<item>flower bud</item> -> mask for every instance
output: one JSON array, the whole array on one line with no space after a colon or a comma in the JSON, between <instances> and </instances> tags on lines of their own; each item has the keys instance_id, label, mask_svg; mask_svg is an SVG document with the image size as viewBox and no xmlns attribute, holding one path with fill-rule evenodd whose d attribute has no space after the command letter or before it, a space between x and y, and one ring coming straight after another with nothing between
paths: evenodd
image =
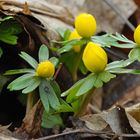
<instances>
[{"instance_id":1,"label":"flower bud","mask_svg":"<svg viewBox=\"0 0 140 140\"><path fill-rule=\"evenodd\" d=\"M134 40L139 46L140 44L140 23L135 30L134 33Z\"/></svg>"},{"instance_id":2,"label":"flower bud","mask_svg":"<svg viewBox=\"0 0 140 140\"><path fill-rule=\"evenodd\" d=\"M37 76L45 78L49 78L53 76L55 71L54 63L53 65L51 62L47 60L39 63L37 68L36 71Z\"/></svg>"},{"instance_id":3,"label":"flower bud","mask_svg":"<svg viewBox=\"0 0 140 140\"><path fill-rule=\"evenodd\" d=\"M69 40L76 39L82 38L81 37L77 32L75 29L73 32L72 31L69 37ZM80 45L77 45L73 46L74 53L75 52L77 53L80 52L81 48Z\"/></svg>"},{"instance_id":4,"label":"flower bud","mask_svg":"<svg viewBox=\"0 0 140 140\"><path fill-rule=\"evenodd\" d=\"M103 48L101 48L99 44L96 44L92 42L89 42L85 48L84 50L82 59L84 64L88 70L94 73L98 73L103 71L105 68L107 64L108 58L107 60L107 55Z\"/></svg>"},{"instance_id":5,"label":"flower bud","mask_svg":"<svg viewBox=\"0 0 140 140\"><path fill-rule=\"evenodd\" d=\"M75 22L75 27L79 35L83 37L88 38L95 34L96 30L96 21L94 17L90 14L84 13L80 14L80 15L76 17Z\"/></svg>"}]
</instances>

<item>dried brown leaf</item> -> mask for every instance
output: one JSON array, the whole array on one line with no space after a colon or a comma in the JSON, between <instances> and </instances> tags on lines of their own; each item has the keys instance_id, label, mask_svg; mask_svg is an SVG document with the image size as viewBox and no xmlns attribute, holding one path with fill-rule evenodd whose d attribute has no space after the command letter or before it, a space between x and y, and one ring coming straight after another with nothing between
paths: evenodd
<instances>
[{"instance_id":1,"label":"dried brown leaf","mask_svg":"<svg viewBox=\"0 0 140 140\"><path fill-rule=\"evenodd\" d=\"M28 134L30 138L31 137L37 136L40 131L41 121L43 109L42 104L40 101L40 99L34 106L28 114L27 114L23 120L22 126L21 127L17 129L16 133L19 134Z\"/></svg>"},{"instance_id":2,"label":"dried brown leaf","mask_svg":"<svg viewBox=\"0 0 140 140\"><path fill-rule=\"evenodd\" d=\"M130 124L134 131L136 131L139 136L140 134L140 124L137 120L136 122L136 119L132 117L129 113L126 113L128 119Z\"/></svg>"},{"instance_id":3,"label":"dried brown leaf","mask_svg":"<svg viewBox=\"0 0 140 140\"><path fill-rule=\"evenodd\" d=\"M31 12L27 3L26 1L25 3L24 8L22 12L26 15L31 15Z\"/></svg>"},{"instance_id":4,"label":"dried brown leaf","mask_svg":"<svg viewBox=\"0 0 140 140\"><path fill-rule=\"evenodd\" d=\"M80 118L81 120L85 122L85 125L90 129L94 131L100 131L104 130L107 126L108 125L103 119L100 115L101 114L90 114L92 115L87 115Z\"/></svg>"},{"instance_id":5,"label":"dried brown leaf","mask_svg":"<svg viewBox=\"0 0 140 140\"><path fill-rule=\"evenodd\" d=\"M115 132L117 134L124 134L122 133L129 134L134 133L134 132L132 128L129 123L127 116L124 109L121 107L118 106L112 109L107 112L101 114L101 117L108 123L114 133Z\"/></svg>"}]
</instances>

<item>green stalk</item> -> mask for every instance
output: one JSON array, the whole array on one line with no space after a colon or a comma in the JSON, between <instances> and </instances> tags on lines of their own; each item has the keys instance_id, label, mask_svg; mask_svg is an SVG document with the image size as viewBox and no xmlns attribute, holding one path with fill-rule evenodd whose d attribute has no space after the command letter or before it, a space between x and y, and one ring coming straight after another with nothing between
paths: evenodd
<instances>
[{"instance_id":1,"label":"green stalk","mask_svg":"<svg viewBox=\"0 0 140 140\"><path fill-rule=\"evenodd\" d=\"M25 116L29 113L33 106L33 93L32 92L27 95L27 99L26 112Z\"/></svg>"},{"instance_id":2,"label":"green stalk","mask_svg":"<svg viewBox=\"0 0 140 140\"><path fill-rule=\"evenodd\" d=\"M78 69L81 59L82 55L81 54L83 53L78 54L78 55L75 61L76 62L73 69L72 74L72 78L74 82L76 82L78 77L77 78L77 73Z\"/></svg>"},{"instance_id":3,"label":"green stalk","mask_svg":"<svg viewBox=\"0 0 140 140\"><path fill-rule=\"evenodd\" d=\"M80 117L84 115L86 111L88 105L91 99L92 95L93 91L94 93L95 88L92 88L83 98L83 100L78 111L76 112L75 112L74 116L76 117Z\"/></svg>"},{"instance_id":4,"label":"green stalk","mask_svg":"<svg viewBox=\"0 0 140 140\"><path fill-rule=\"evenodd\" d=\"M76 82L78 78L77 75L78 68L80 64L81 59L82 61L83 50L84 52L84 47L82 47L86 45L84 44L85 45L81 46L81 51L78 53L76 58L74 62L75 62L75 64L73 68L72 74L72 78L74 82Z\"/></svg>"}]
</instances>

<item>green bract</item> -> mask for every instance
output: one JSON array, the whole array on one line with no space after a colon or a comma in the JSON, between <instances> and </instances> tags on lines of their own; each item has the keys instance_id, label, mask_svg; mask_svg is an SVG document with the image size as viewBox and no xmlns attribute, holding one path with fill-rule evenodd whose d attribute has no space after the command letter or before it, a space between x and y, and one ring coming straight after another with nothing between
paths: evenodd
<instances>
[{"instance_id":1,"label":"green bract","mask_svg":"<svg viewBox=\"0 0 140 140\"><path fill-rule=\"evenodd\" d=\"M38 87L39 87L39 90L40 98L44 107L47 113L48 112L49 112L50 107L54 109L54 110L58 110L59 106L60 106L60 102L55 92L53 86L49 83L52 82L53 82L53 78L49 79L47 78L43 78L36 75L36 71L38 64L38 62L32 57L26 53L25 52L21 52L21 53L19 56L25 60L32 68L26 69L28 68L14 70L10 70L6 71L5 75L24 74L13 81L8 85L8 89L11 91L16 90L22 90L23 95L24 94L27 94L33 91ZM49 52L47 46L43 45L42 45L39 50L39 62L40 62L48 60L56 66L58 62L58 59L54 57L53 57L49 59Z\"/></svg>"},{"instance_id":2,"label":"green bract","mask_svg":"<svg viewBox=\"0 0 140 140\"><path fill-rule=\"evenodd\" d=\"M66 99L67 102L72 104L72 105L74 108L78 108L78 107L81 102L81 98L83 101L83 99L89 92L95 88L99 88L103 86L103 83L106 83L110 81L111 79L116 77L116 74L128 73L133 74L140 74L140 70L128 69L124 67L126 67L134 62L135 61L131 60L127 59L128 60L115 61L111 63L107 64L106 69L104 71L97 74L92 73L90 74L86 77L82 79L75 83L72 87L61 94L62 97L67 96ZM73 104L74 103L76 103L77 101L77 104Z\"/></svg>"}]
</instances>

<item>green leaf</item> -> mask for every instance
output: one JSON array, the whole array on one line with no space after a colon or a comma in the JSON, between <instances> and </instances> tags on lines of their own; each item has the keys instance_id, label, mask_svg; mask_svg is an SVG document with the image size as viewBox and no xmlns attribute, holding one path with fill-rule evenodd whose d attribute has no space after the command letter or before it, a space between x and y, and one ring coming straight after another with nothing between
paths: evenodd
<instances>
[{"instance_id":1,"label":"green leaf","mask_svg":"<svg viewBox=\"0 0 140 140\"><path fill-rule=\"evenodd\" d=\"M45 128L52 128L58 126L62 126L63 124L62 118L61 118L60 114L54 114L48 113L44 111L43 113L41 126Z\"/></svg>"},{"instance_id":2,"label":"green leaf","mask_svg":"<svg viewBox=\"0 0 140 140\"><path fill-rule=\"evenodd\" d=\"M133 63L135 61L128 59L127 60L115 61L108 64L107 63L107 68L106 66L105 70L110 71L111 69L118 68L122 68L127 66Z\"/></svg>"},{"instance_id":3,"label":"green leaf","mask_svg":"<svg viewBox=\"0 0 140 140\"><path fill-rule=\"evenodd\" d=\"M63 45L69 45L73 46L78 45L83 46L81 45L86 44L87 41L85 39L81 38L82 39L74 39L64 42Z\"/></svg>"},{"instance_id":4,"label":"green leaf","mask_svg":"<svg viewBox=\"0 0 140 140\"><path fill-rule=\"evenodd\" d=\"M32 83L33 83L33 76L26 78L22 80L19 82L14 82L11 86L11 90L20 90L25 88L31 85L29 84Z\"/></svg>"},{"instance_id":5,"label":"green leaf","mask_svg":"<svg viewBox=\"0 0 140 140\"><path fill-rule=\"evenodd\" d=\"M17 39L19 38L15 35L17 35L23 31L21 30L23 30L21 26L17 21L10 17L6 17L8 18L1 19L0 24L0 34L1 32L0 36L0 40L8 44L15 45L17 44Z\"/></svg>"},{"instance_id":6,"label":"green leaf","mask_svg":"<svg viewBox=\"0 0 140 140\"><path fill-rule=\"evenodd\" d=\"M22 81L27 80L27 82L29 78L30 79L35 75L33 74L25 74L19 77L13 81L8 85L8 89L13 90L14 90L14 86L15 86L21 83Z\"/></svg>"},{"instance_id":7,"label":"green leaf","mask_svg":"<svg viewBox=\"0 0 140 140\"><path fill-rule=\"evenodd\" d=\"M39 50L39 55L38 53L39 57L39 62L41 62L47 60L48 60L49 56L48 46L47 48L47 46L43 44L43 46L42 44Z\"/></svg>"},{"instance_id":8,"label":"green leaf","mask_svg":"<svg viewBox=\"0 0 140 140\"><path fill-rule=\"evenodd\" d=\"M46 112L48 113L49 111L49 103L48 96L45 89L46 87L46 83L45 82L41 82L41 84L39 86L39 93L41 101L44 107Z\"/></svg>"},{"instance_id":9,"label":"green leaf","mask_svg":"<svg viewBox=\"0 0 140 140\"><path fill-rule=\"evenodd\" d=\"M138 60L140 63L140 47L135 47L135 48L131 50L128 56L130 59L136 61L134 60Z\"/></svg>"},{"instance_id":10,"label":"green leaf","mask_svg":"<svg viewBox=\"0 0 140 140\"><path fill-rule=\"evenodd\" d=\"M99 74L99 78L105 83L109 82L111 79L116 77L116 75L109 73L111 72L105 71Z\"/></svg>"},{"instance_id":11,"label":"green leaf","mask_svg":"<svg viewBox=\"0 0 140 140\"><path fill-rule=\"evenodd\" d=\"M55 93L56 93L57 97L60 97L61 93L61 90L58 84L55 80L51 80L50 83L52 87L53 88Z\"/></svg>"},{"instance_id":12,"label":"green leaf","mask_svg":"<svg viewBox=\"0 0 140 140\"><path fill-rule=\"evenodd\" d=\"M6 21L1 22L0 26L0 30L1 34L2 34L17 35L23 31L21 24L19 24L16 20L8 18L10 19L8 20L4 20Z\"/></svg>"},{"instance_id":13,"label":"green leaf","mask_svg":"<svg viewBox=\"0 0 140 140\"><path fill-rule=\"evenodd\" d=\"M49 81L45 80L43 81L41 82L43 82L42 85L44 92L45 93L46 93L50 106L54 109L57 110L60 105L60 103L57 97L55 92L54 91L53 87L50 85Z\"/></svg>"},{"instance_id":14,"label":"green leaf","mask_svg":"<svg viewBox=\"0 0 140 140\"><path fill-rule=\"evenodd\" d=\"M66 102L67 101L69 103L71 103L75 101L80 97L76 96L76 94L80 88L83 83L85 82L85 78L81 80L80 80L76 83L69 89L63 93L62 92L62 96L63 94L67 94Z\"/></svg>"},{"instance_id":15,"label":"green leaf","mask_svg":"<svg viewBox=\"0 0 140 140\"><path fill-rule=\"evenodd\" d=\"M38 77L33 77L32 80L31 80L29 85L23 90L22 89L22 93L25 93L23 94L29 93L33 91L40 85L41 79Z\"/></svg>"},{"instance_id":16,"label":"green leaf","mask_svg":"<svg viewBox=\"0 0 140 140\"><path fill-rule=\"evenodd\" d=\"M52 57L48 60L51 61L55 66L56 67L58 65L59 61L59 59L55 57Z\"/></svg>"},{"instance_id":17,"label":"green leaf","mask_svg":"<svg viewBox=\"0 0 140 140\"><path fill-rule=\"evenodd\" d=\"M105 82L105 83L109 81L111 81L109 80L113 78L117 76L106 71L103 72L98 74L91 74L85 78L84 82L81 84L79 89L76 94L76 96L80 96L87 93L93 88L95 87L96 88L102 87L103 86L103 82Z\"/></svg>"},{"instance_id":18,"label":"green leaf","mask_svg":"<svg viewBox=\"0 0 140 140\"><path fill-rule=\"evenodd\" d=\"M124 44L120 44L116 42L115 42L111 44L111 46L119 48L130 48L128 49L133 48L135 47L135 44L127 44L129 43Z\"/></svg>"},{"instance_id":19,"label":"green leaf","mask_svg":"<svg viewBox=\"0 0 140 140\"><path fill-rule=\"evenodd\" d=\"M3 51L0 47L0 59L2 55L3 53Z\"/></svg>"},{"instance_id":20,"label":"green leaf","mask_svg":"<svg viewBox=\"0 0 140 140\"><path fill-rule=\"evenodd\" d=\"M93 42L101 44L102 47L110 47L112 46L120 48L134 48L136 45L137 44L132 41L128 39L124 36L118 33L114 34L116 35L111 34L107 34L100 36L93 36L92 39ZM122 43L119 43L120 42Z\"/></svg>"},{"instance_id":21,"label":"green leaf","mask_svg":"<svg viewBox=\"0 0 140 140\"><path fill-rule=\"evenodd\" d=\"M122 74L126 73L133 74L140 74L140 70L130 69L121 68L117 68L115 69L111 69L110 71L111 73Z\"/></svg>"},{"instance_id":22,"label":"green leaf","mask_svg":"<svg viewBox=\"0 0 140 140\"><path fill-rule=\"evenodd\" d=\"M14 35L8 34L3 34L5 33L1 34L0 35L0 40L8 44L15 45L17 44L17 41L18 37Z\"/></svg>"},{"instance_id":23,"label":"green leaf","mask_svg":"<svg viewBox=\"0 0 140 140\"><path fill-rule=\"evenodd\" d=\"M130 40L123 35L118 33L117 33L114 35L110 34L109 36L117 40L118 41L119 41L132 44L137 44L135 43L131 40Z\"/></svg>"},{"instance_id":24,"label":"green leaf","mask_svg":"<svg viewBox=\"0 0 140 140\"><path fill-rule=\"evenodd\" d=\"M57 28L56 31L58 32L62 39L66 38L64 37L66 33L64 33L69 31L66 31L70 29L64 28Z\"/></svg>"},{"instance_id":25,"label":"green leaf","mask_svg":"<svg viewBox=\"0 0 140 140\"><path fill-rule=\"evenodd\" d=\"M9 70L4 73L4 75L12 75L26 73L34 73L35 76L35 70L31 69L16 69L14 70Z\"/></svg>"},{"instance_id":26,"label":"green leaf","mask_svg":"<svg viewBox=\"0 0 140 140\"><path fill-rule=\"evenodd\" d=\"M77 63L74 63L80 60L78 59L81 57L79 53L78 54L71 51L72 52L62 54L62 56L60 58L60 62L64 63L65 65L68 69L70 73L74 73L72 72L75 71L76 66L77 68Z\"/></svg>"},{"instance_id":27,"label":"green leaf","mask_svg":"<svg viewBox=\"0 0 140 140\"><path fill-rule=\"evenodd\" d=\"M95 79L96 79L94 82L94 87L99 88L103 86L103 82L102 79L100 79L98 75L95 75Z\"/></svg>"},{"instance_id":28,"label":"green leaf","mask_svg":"<svg viewBox=\"0 0 140 140\"><path fill-rule=\"evenodd\" d=\"M84 96L81 96L77 99L79 100L76 100L73 102L71 104L75 114L77 113L75 112L78 112L81 108L82 110L81 106L84 98Z\"/></svg>"},{"instance_id":29,"label":"green leaf","mask_svg":"<svg viewBox=\"0 0 140 140\"><path fill-rule=\"evenodd\" d=\"M61 104L58 109L58 112L74 112L73 108L66 102L62 99L60 97L60 102Z\"/></svg>"},{"instance_id":30,"label":"green leaf","mask_svg":"<svg viewBox=\"0 0 140 140\"><path fill-rule=\"evenodd\" d=\"M66 96L74 91L74 92L78 90L81 85L85 80L84 78L82 79L77 82L70 88L61 94L61 98L62 97Z\"/></svg>"},{"instance_id":31,"label":"green leaf","mask_svg":"<svg viewBox=\"0 0 140 140\"><path fill-rule=\"evenodd\" d=\"M68 40L71 33L72 32L68 29L66 29L64 33L64 38L63 36L64 40Z\"/></svg>"},{"instance_id":32,"label":"green leaf","mask_svg":"<svg viewBox=\"0 0 140 140\"><path fill-rule=\"evenodd\" d=\"M114 39L108 36L110 35L106 34L105 35L99 36L94 36L91 38L93 42L100 44L101 44L102 47L111 47L111 44L117 41L115 40L117 39Z\"/></svg>"},{"instance_id":33,"label":"green leaf","mask_svg":"<svg viewBox=\"0 0 140 140\"><path fill-rule=\"evenodd\" d=\"M0 22L7 21L5 20L13 19L13 17L11 16L7 16L3 18L0 18Z\"/></svg>"},{"instance_id":34,"label":"green leaf","mask_svg":"<svg viewBox=\"0 0 140 140\"><path fill-rule=\"evenodd\" d=\"M86 93L91 90L94 86L94 83L96 79L97 78L93 75L89 75L89 76L85 78L85 82L82 83L78 91L77 90L76 96L80 96Z\"/></svg>"},{"instance_id":35,"label":"green leaf","mask_svg":"<svg viewBox=\"0 0 140 140\"><path fill-rule=\"evenodd\" d=\"M140 70L136 70L134 69L129 72L131 74L140 74Z\"/></svg>"},{"instance_id":36,"label":"green leaf","mask_svg":"<svg viewBox=\"0 0 140 140\"><path fill-rule=\"evenodd\" d=\"M22 53L18 55L22 58L35 69L37 68L38 64L36 60L32 57L26 53L24 52L20 52Z\"/></svg>"},{"instance_id":37,"label":"green leaf","mask_svg":"<svg viewBox=\"0 0 140 140\"><path fill-rule=\"evenodd\" d=\"M86 73L87 75L88 71L84 64L82 60L80 62L79 69L84 76Z\"/></svg>"},{"instance_id":38,"label":"green leaf","mask_svg":"<svg viewBox=\"0 0 140 140\"><path fill-rule=\"evenodd\" d=\"M57 52L57 53L61 54L67 52L69 52L72 48L74 46L70 45L66 45L63 47L58 49Z\"/></svg>"}]
</instances>

